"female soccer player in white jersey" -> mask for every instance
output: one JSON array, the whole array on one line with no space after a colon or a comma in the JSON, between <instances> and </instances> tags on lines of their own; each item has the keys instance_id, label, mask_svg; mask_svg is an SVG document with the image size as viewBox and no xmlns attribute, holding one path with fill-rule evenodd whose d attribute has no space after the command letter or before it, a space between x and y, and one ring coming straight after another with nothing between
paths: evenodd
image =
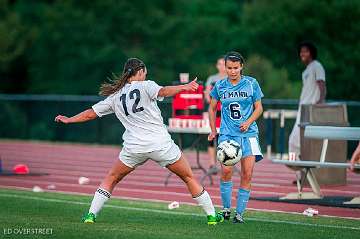
<instances>
[{"instance_id":1,"label":"female soccer player in white jersey","mask_svg":"<svg viewBox=\"0 0 360 239\"><path fill-rule=\"evenodd\" d=\"M83 218L84 223L91 223L95 222L96 217L106 201L110 198L112 192L117 183L138 166L143 164L149 159L153 160L163 167L167 167L171 171L181 178L185 183L192 196L203 209L207 215L208 225L213 225L224 220L221 215L217 215L209 195L194 177L191 169L187 161L177 145L175 144L164 125L160 110L157 105L157 100L161 100L165 97L169 97L185 90L196 90L198 86L196 79L188 84L182 85L161 87L153 81L146 80L147 70L145 64L140 60L136 58L129 58L124 66L122 76L111 84L106 83L101 86L100 90L100 94L108 97L88 109L70 118L60 115L55 118L55 122L68 123L75 123L88 121L114 112L125 128L125 132L123 136L124 143L120 155L95 193L89 211Z\"/></svg>"},{"instance_id":2,"label":"female soccer player in white jersey","mask_svg":"<svg viewBox=\"0 0 360 239\"><path fill-rule=\"evenodd\" d=\"M263 94L257 81L251 77L242 75L244 60L242 56L236 52L229 52L225 57L225 66L227 73L227 78L217 82L210 93L211 98L209 112L211 131L207 140L213 140L217 133L215 125L216 111L217 102L221 101L221 122L218 143L227 140L234 140L241 145L243 156L241 160L241 178L240 187L238 191L236 213L233 219L233 223L244 223L243 214L250 196L251 180L255 162L261 160L262 156L258 140L258 128L255 121L259 118L263 110L261 100ZM233 184L231 180L233 171L232 166L222 166L220 189L223 206L222 214L226 220L230 220L230 214Z\"/></svg>"}]
</instances>

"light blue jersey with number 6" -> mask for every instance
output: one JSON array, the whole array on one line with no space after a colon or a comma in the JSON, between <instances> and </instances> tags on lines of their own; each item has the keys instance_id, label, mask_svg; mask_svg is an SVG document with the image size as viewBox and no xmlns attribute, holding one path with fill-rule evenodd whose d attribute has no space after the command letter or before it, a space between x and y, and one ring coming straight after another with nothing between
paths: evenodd
<instances>
[{"instance_id":1,"label":"light blue jersey with number 6","mask_svg":"<svg viewBox=\"0 0 360 239\"><path fill-rule=\"evenodd\" d=\"M217 82L210 93L211 97L221 102L221 118L220 135L226 135L248 137L258 136L258 128L256 122L252 123L246 132L240 132L240 125L248 119L252 115L254 108L253 104L264 96L258 83L254 78L247 76L242 76L238 84L234 85L231 84L228 78L226 78Z\"/></svg>"}]
</instances>

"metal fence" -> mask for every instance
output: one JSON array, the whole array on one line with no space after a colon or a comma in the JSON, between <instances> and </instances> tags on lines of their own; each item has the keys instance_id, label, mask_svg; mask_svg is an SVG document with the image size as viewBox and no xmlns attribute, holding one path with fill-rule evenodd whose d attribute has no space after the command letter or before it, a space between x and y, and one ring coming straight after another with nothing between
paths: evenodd
<instances>
[{"instance_id":1,"label":"metal fence","mask_svg":"<svg viewBox=\"0 0 360 239\"><path fill-rule=\"evenodd\" d=\"M73 115L90 107L103 98L98 96L58 95L16 95L0 94L0 138L57 141L121 145L122 141L123 127L116 118L114 114L89 122L78 124L63 125L54 123L55 116L59 114ZM263 99L264 110L273 109L297 109L298 100L270 99ZM360 102L340 101L335 101L347 104L349 122L351 126L360 126ZM166 124L172 113L171 104L171 97L162 102L158 102L163 117ZM273 136L273 150L277 152L277 147L279 139L279 122L274 119L272 132ZM265 122L262 117L257 121L259 128L261 145L265 151ZM285 121L285 134L286 142L294 123L294 119ZM192 141L192 136L190 135L185 138L184 142L185 146L189 145ZM351 152L356 144L349 142L349 151ZM203 142L202 148L206 149L206 142ZM285 146L287 151L287 142Z\"/></svg>"}]
</instances>

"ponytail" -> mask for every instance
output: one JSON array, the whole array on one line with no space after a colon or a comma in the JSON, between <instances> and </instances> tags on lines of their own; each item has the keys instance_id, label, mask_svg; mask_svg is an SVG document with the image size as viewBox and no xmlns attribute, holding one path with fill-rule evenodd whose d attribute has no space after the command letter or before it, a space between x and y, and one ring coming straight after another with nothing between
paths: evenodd
<instances>
[{"instance_id":1,"label":"ponytail","mask_svg":"<svg viewBox=\"0 0 360 239\"><path fill-rule=\"evenodd\" d=\"M107 79L111 82L109 83L103 83L100 87L99 95L106 96L108 96L122 89L128 82L129 78L136 75L137 72L142 69L145 69L145 64L140 60L136 58L129 58L126 62L121 76L119 76L115 74L113 74L111 78Z\"/></svg>"}]
</instances>

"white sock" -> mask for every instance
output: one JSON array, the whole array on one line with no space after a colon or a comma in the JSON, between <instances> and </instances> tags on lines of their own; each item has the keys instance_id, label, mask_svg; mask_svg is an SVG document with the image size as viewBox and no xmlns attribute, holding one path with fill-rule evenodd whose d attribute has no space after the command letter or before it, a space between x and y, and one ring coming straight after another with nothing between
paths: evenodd
<instances>
[{"instance_id":1,"label":"white sock","mask_svg":"<svg viewBox=\"0 0 360 239\"><path fill-rule=\"evenodd\" d=\"M215 216L215 209L214 207L211 199L210 196L207 191L203 190L203 192L198 196L193 199L196 200L199 205L200 206L201 206L207 215L210 215Z\"/></svg>"},{"instance_id":2,"label":"white sock","mask_svg":"<svg viewBox=\"0 0 360 239\"><path fill-rule=\"evenodd\" d=\"M89 213L93 213L93 214L97 215L102 208L105 202L110 198L111 194L107 190L100 188L98 188L97 191L96 191L90 207L89 212Z\"/></svg>"}]
</instances>

